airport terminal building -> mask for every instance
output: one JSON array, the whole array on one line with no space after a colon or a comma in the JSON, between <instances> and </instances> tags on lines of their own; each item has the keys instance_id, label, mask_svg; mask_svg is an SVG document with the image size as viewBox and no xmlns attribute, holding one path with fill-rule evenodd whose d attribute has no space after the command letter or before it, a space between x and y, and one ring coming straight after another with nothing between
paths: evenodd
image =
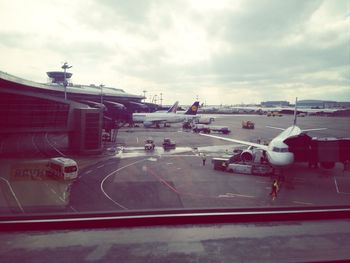
<instances>
[{"instance_id":1,"label":"airport terminal building","mask_svg":"<svg viewBox=\"0 0 350 263\"><path fill-rule=\"evenodd\" d=\"M127 93L120 89L109 87L90 85L76 85L70 82L71 73L65 72L46 72L52 82L45 84L38 83L22 79L0 71L0 137L15 133L56 132L63 132L68 134L68 147L70 151L80 154L92 154L102 152L102 127L117 128L129 122L133 111L148 111L149 107L140 101L145 97Z\"/></svg>"}]
</instances>

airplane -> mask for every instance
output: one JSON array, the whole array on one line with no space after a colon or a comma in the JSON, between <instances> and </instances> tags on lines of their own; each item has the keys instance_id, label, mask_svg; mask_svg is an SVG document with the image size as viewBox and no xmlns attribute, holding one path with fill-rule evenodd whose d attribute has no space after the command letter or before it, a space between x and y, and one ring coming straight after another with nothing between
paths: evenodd
<instances>
[{"instance_id":1,"label":"airplane","mask_svg":"<svg viewBox=\"0 0 350 263\"><path fill-rule=\"evenodd\" d=\"M294 153L290 152L288 146L285 142L288 138L292 137L297 136L304 132L324 130L328 128L324 128L306 129L302 130L296 125L297 119L297 97L296 99L294 114L294 118L293 125L285 129L276 127L268 126L267 127L275 129L282 130L282 132L274 138L271 141L268 145L264 145L241 140L234 139L221 137L213 135L201 134L202 136L206 136L223 140L237 143L250 146L246 150L242 152L241 156L242 160L247 161L252 161L254 157L252 150L252 148L257 148L265 151L267 159L272 166L279 168L287 167L291 165L294 161Z\"/></svg>"},{"instance_id":2,"label":"airplane","mask_svg":"<svg viewBox=\"0 0 350 263\"><path fill-rule=\"evenodd\" d=\"M171 106L168 110L160 110L154 112L156 113L167 113L165 112L172 113L176 113L178 108L178 101L177 101L173 104L172 108Z\"/></svg>"},{"instance_id":3,"label":"airplane","mask_svg":"<svg viewBox=\"0 0 350 263\"><path fill-rule=\"evenodd\" d=\"M199 102L197 101L192 104L192 106L183 114L178 114L172 111L163 113L162 112L146 113L133 113L133 121L136 123L143 123L144 127L148 127L155 126L158 128L160 127L160 124L164 124L164 126L169 123L177 123L184 122L188 118L196 115L199 106Z\"/></svg>"}]
</instances>

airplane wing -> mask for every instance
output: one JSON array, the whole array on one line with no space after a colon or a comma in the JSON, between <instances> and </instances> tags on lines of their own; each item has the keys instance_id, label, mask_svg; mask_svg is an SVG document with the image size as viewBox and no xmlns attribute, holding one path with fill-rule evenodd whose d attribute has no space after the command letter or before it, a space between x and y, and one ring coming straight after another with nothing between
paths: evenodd
<instances>
[{"instance_id":1,"label":"airplane wing","mask_svg":"<svg viewBox=\"0 0 350 263\"><path fill-rule=\"evenodd\" d=\"M300 130L303 132L314 131L318 131L325 130L328 128L316 128L312 129L308 129Z\"/></svg>"},{"instance_id":2,"label":"airplane wing","mask_svg":"<svg viewBox=\"0 0 350 263\"><path fill-rule=\"evenodd\" d=\"M246 141L239 140L223 137L213 135L205 134L200 134L200 135L214 138L219 139L226 141L233 142L241 144L255 147L263 150L267 150L268 148L268 146L259 144L258 143L254 143Z\"/></svg>"}]
</instances>

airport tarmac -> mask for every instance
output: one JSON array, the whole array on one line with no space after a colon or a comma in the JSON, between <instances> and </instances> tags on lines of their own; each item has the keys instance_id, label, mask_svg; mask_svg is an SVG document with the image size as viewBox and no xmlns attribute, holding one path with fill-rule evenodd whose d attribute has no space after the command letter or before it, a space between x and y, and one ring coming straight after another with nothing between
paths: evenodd
<instances>
[{"instance_id":1,"label":"airport tarmac","mask_svg":"<svg viewBox=\"0 0 350 263\"><path fill-rule=\"evenodd\" d=\"M180 208L293 206L345 205L350 203L350 171L343 172L342 164L337 164L335 168L330 170L319 169L310 169L306 163L295 164L284 173L285 179L282 183L278 196L275 200L271 200L269 194L273 177L238 174L213 170L211 158L224 155L231 152L234 148L242 146L188 132L182 130L181 124L175 124L169 127L159 129L138 127L133 128L125 127L119 130L116 144L106 143L106 151L103 156L91 158L76 157L80 167L79 178L68 187L61 188L69 193L53 193L49 191L41 191L43 195L49 194L51 199L57 198L61 196L69 197L69 202L61 208L68 212L130 210ZM285 128L291 125L293 116L272 117L253 115L244 116L240 115L217 115L213 125L224 125L230 128L231 134L218 136L228 137L255 142L258 138L262 141L269 141L280 132L266 127L267 125ZM312 116L298 119L298 125L303 129L318 128L323 127L328 129L310 133L308 135L320 137L348 137L350 129L350 123L347 118L323 117ZM13 192L16 196L18 203L22 204L27 195L38 194L32 192L22 193L23 181L21 188L9 180ZM165 137L176 141L177 148L173 150L164 151L161 145ZM150 137L154 139L156 146L154 151L148 152L144 151L144 140ZM242 120L250 120L255 122L255 130L241 129ZM201 156L204 152L207 156L206 165L203 167ZM22 206L23 212L31 212L30 208ZM41 185L40 187L53 187L49 181L49 186ZM3 181L2 188L8 187ZM52 141L57 140L49 136ZM12 191L6 191L9 195Z\"/></svg>"},{"instance_id":2,"label":"airport tarmac","mask_svg":"<svg viewBox=\"0 0 350 263\"><path fill-rule=\"evenodd\" d=\"M80 193L91 190L94 183L100 182L93 192L100 190L97 200L103 200L103 196L111 202L104 203L110 210L185 208L220 207L299 206L338 205L347 205L350 200L350 172L343 173L343 167L339 163L333 170L315 169L310 169L306 163L296 164L291 168L284 172L285 179L282 183L277 199L272 201L270 196L272 177L228 173L214 170L211 162L211 158L224 155L231 152L234 148L242 146L203 136L195 133L183 131L180 124L176 124L169 127L157 129L153 128L146 129L142 127L121 129L118 134L118 147L110 149L112 155L109 159L94 166L88 167L82 171L80 181L87 183L83 185L78 182L72 187L71 204L77 211L85 202L79 197ZM257 138L268 141L278 134L278 130L267 128L266 125L284 128L292 124L293 116L274 117L258 116L239 116L221 115L216 118L213 125L224 125L229 127L232 132L228 135L219 135L225 137L229 137L256 142ZM305 129L327 127L327 130L309 133L311 136L324 137L348 137L350 126L346 118L306 117L298 120L300 127ZM176 141L177 146L175 150L164 151L161 145L164 138L170 138ZM156 146L155 150L150 152L144 152L144 140L150 137L154 139ZM252 130L241 129L241 120L250 120L256 123L256 128ZM90 195L88 204L82 209L99 209L100 201L96 201ZM202 165L201 153L207 155L206 166Z\"/></svg>"}]
</instances>

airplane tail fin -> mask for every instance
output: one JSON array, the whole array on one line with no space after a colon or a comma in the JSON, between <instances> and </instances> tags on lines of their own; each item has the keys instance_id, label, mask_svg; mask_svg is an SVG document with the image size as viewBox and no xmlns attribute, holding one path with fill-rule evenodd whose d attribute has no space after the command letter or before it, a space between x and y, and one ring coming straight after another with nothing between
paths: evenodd
<instances>
[{"instance_id":1,"label":"airplane tail fin","mask_svg":"<svg viewBox=\"0 0 350 263\"><path fill-rule=\"evenodd\" d=\"M297 120L297 98L296 96L295 102L294 117L293 126L296 126Z\"/></svg>"},{"instance_id":2,"label":"airplane tail fin","mask_svg":"<svg viewBox=\"0 0 350 263\"><path fill-rule=\"evenodd\" d=\"M176 101L173 105L167 112L170 113L176 113L178 106L178 101Z\"/></svg>"},{"instance_id":3,"label":"airplane tail fin","mask_svg":"<svg viewBox=\"0 0 350 263\"><path fill-rule=\"evenodd\" d=\"M196 115L197 112L199 107L199 101L195 101L192 105L185 113L187 115Z\"/></svg>"}]
</instances>

